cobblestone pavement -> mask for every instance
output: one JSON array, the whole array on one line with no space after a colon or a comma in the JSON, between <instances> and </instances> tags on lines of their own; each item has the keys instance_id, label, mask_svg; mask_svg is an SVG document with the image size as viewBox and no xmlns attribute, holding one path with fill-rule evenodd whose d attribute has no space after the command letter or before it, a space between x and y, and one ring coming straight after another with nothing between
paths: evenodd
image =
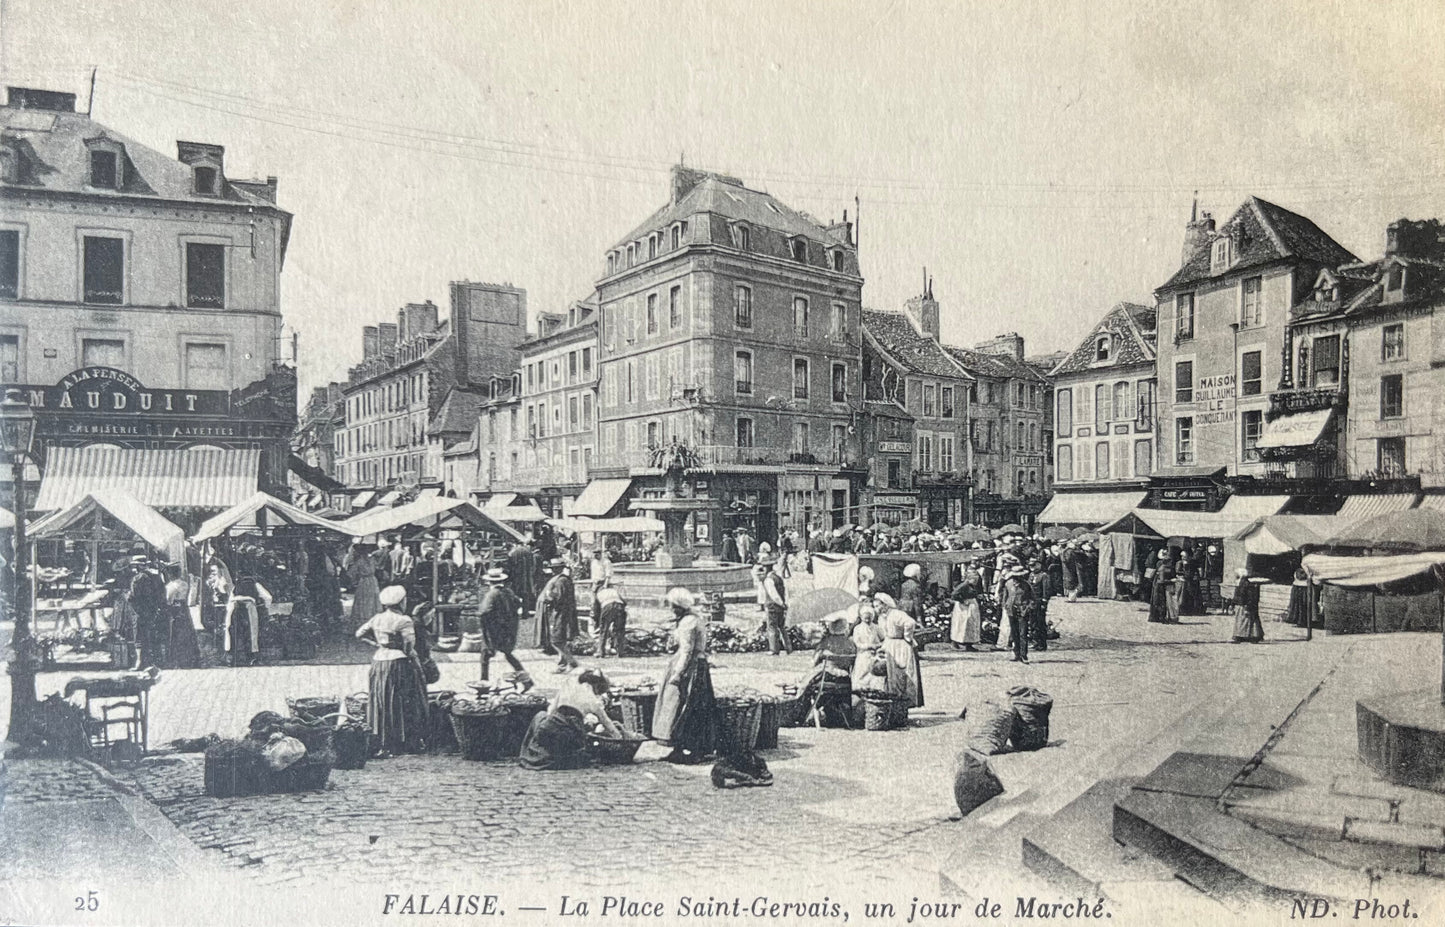
<instances>
[{"instance_id":1,"label":"cobblestone pavement","mask_svg":"<svg viewBox=\"0 0 1445 927\"><path fill-rule=\"evenodd\" d=\"M631 767L537 774L508 764L468 763L455 756L406 757L369 763L363 771L335 771L326 792L214 800L204 796L198 756L160 756L122 775L207 854L249 882L334 885L358 881L376 886L461 870L516 884L621 887L648 875L702 887L739 878L739 865L785 885L864 885L869 879L911 877L932 886L970 829L995 826L987 820L959 822L952 798L952 763L965 738L958 710L1020 683L1035 685L1054 696L1053 743L1042 751L993 758L1016 814L1031 807L1047 814L1104 772L1143 741L1185 731L1204 708L1239 699L1261 673L1324 673L1343 650L1334 640L1296 641L1296 629L1272 624L1270 643L1255 648L1228 645L1230 619L1217 615L1174 626L1148 624L1137 605L1086 601L1057 607L1063 637L1025 667L998 653L964 653L932 646L923 655L926 704L906 731L877 733L785 728L778 750L766 755L777 781L770 789L714 791L703 768L677 768L659 761L662 749L647 744ZM152 744L205 733L238 734L257 710L284 709L285 696L341 694L365 688L364 666L295 666L165 672L152 698ZM745 685L764 691L799 677L811 661L807 654L714 655L718 688ZM613 677L660 675L664 657L604 662ZM474 661L444 662L440 688L459 689L478 673ZM534 651L521 657L547 686L546 658ZM62 677L42 679L41 692L59 688Z\"/></svg>"}]
</instances>

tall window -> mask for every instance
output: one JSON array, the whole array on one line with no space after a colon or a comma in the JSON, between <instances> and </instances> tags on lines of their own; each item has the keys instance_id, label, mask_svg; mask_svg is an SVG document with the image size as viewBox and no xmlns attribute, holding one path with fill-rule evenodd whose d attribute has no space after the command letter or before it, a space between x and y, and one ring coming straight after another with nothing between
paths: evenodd
<instances>
[{"instance_id":1,"label":"tall window","mask_svg":"<svg viewBox=\"0 0 1445 927\"><path fill-rule=\"evenodd\" d=\"M735 356L735 388L738 395L751 395L753 391L753 372L752 353L745 351L736 351Z\"/></svg>"},{"instance_id":2,"label":"tall window","mask_svg":"<svg viewBox=\"0 0 1445 927\"><path fill-rule=\"evenodd\" d=\"M1381 400L1380 405L1380 418L1398 418L1403 417L1403 376L1398 374L1382 376L1380 391Z\"/></svg>"},{"instance_id":3,"label":"tall window","mask_svg":"<svg viewBox=\"0 0 1445 927\"><path fill-rule=\"evenodd\" d=\"M835 301L830 308L830 315L829 338L834 341L843 341L846 324L846 305Z\"/></svg>"},{"instance_id":4,"label":"tall window","mask_svg":"<svg viewBox=\"0 0 1445 927\"><path fill-rule=\"evenodd\" d=\"M1107 441L1096 442L1095 449L1095 479L1100 480L1107 480L1110 475L1110 446Z\"/></svg>"},{"instance_id":5,"label":"tall window","mask_svg":"<svg viewBox=\"0 0 1445 927\"><path fill-rule=\"evenodd\" d=\"M1176 341L1191 340L1194 336L1195 324L1195 295L1191 293L1183 293L1176 296Z\"/></svg>"},{"instance_id":6,"label":"tall window","mask_svg":"<svg viewBox=\"0 0 1445 927\"><path fill-rule=\"evenodd\" d=\"M1175 403L1190 403L1194 401L1193 367L1193 361L1177 361L1175 365Z\"/></svg>"},{"instance_id":7,"label":"tall window","mask_svg":"<svg viewBox=\"0 0 1445 927\"><path fill-rule=\"evenodd\" d=\"M82 342L82 352L81 363L83 367L100 366L120 368L125 367L125 344L123 340L113 339L100 339L84 338Z\"/></svg>"},{"instance_id":8,"label":"tall window","mask_svg":"<svg viewBox=\"0 0 1445 927\"><path fill-rule=\"evenodd\" d=\"M1195 457L1193 435L1193 416L1185 416L1176 419L1176 432L1175 436L1176 452L1176 465L1193 465Z\"/></svg>"},{"instance_id":9,"label":"tall window","mask_svg":"<svg viewBox=\"0 0 1445 927\"><path fill-rule=\"evenodd\" d=\"M843 252L839 250L834 250L831 255L832 267L833 271L842 272L844 269L844 256Z\"/></svg>"},{"instance_id":10,"label":"tall window","mask_svg":"<svg viewBox=\"0 0 1445 927\"><path fill-rule=\"evenodd\" d=\"M794 262L807 263L807 248L806 241L799 238L794 238L791 243L791 252Z\"/></svg>"},{"instance_id":11,"label":"tall window","mask_svg":"<svg viewBox=\"0 0 1445 927\"><path fill-rule=\"evenodd\" d=\"M1258 327L1263 324L1262 291L1262 278L1258 276L1245 278L1241 282L1241 311L1240 322L1242 328L1251 328Z\"/></svg>"},{"instance_id":12,"label":"tall window","mask_svg":"<svg viewBox=\"0 0 1445 927\"><path fill-rule=\"evenodd\" d=\"M1387 289L1391 291L1398 291L1402 289L1403 281L1403 268L1398 265L1393 265L1387 273Z\"/></svg>"},{"instance_id":13,"label":"tall window","mask_svg":"<svg viewBox=\"0 0 1445 927\"><path fill-rule=\"evenodd\" d=\"M184 350L185 374L185 384L190 389L219 390L230 388L227 360L227 350L225 344L187 343Z\"/></svg>"},{"instance_id":14,"label":"tall window","mask_svg":"<svg viewBox=\"0 0 1445 927\"><path fill-rule=\"evenodd\" d=\"M917 440L919 469L924 472L932 472L934 464L933 457L933 435L925 433L920 433Z\"/></svg>"},{"instance_id":15,"label":"tall window","mask_svg":"<svg viewBox=\"0 0 1445 927\"><path fill-rule=\"evenodd\" d=\"M1068 444L1062 444L1057 447L1055 456L1057 479L1061 481L1070 481L1074 480L1073 467L1073 446Z\"/></svg>"},{"instance_id":16,"label":"tall window","mask_svg":"<svg viewBox=\"0 0 1445 927\"><path fill-rule=\"evenodd\" d=\"M584 429L589 429L592 427L593 415L593 396L589 393L585 393L582 397L581 407L582 415L582 425Z\"/></svg>"},{"instance_id":17,"label":"tall window","mask_svg":"<svg viewBox=\"0 0 1445 927\"><path fill-rule=\"evenodd\" d=\"M795 358L793 364L793 395L795 399L807 399L809 395L809 363L807 359L801 358Z\"/></svg>"},{"instance_id":18,"label":"tall window","mask_svg":"<svg viewBox=\"0 0 1445 927\"><path fill-rule=\"evenodd\" d=\"M1262 382L1263 376L1261 351L1249 351L1243 353L1241 357L1241 395L1247 396L1260 395L1262 391Z\"/></svg>"},{"instance_id":19,"label":"tall window","mask_svg":"<svg viewBox=\"0 0 1445 927\"><path fill-rule=\"evenodd\" d=\"M633 361L629 360L626 366L626 401L629 403L635 402L637 397L636 369Z\"/></svg>"},{"instance_id":20,"label":"tall window","mask_svg":"<svg viewBox=\"0 0 1445 927\"><path fill-rule=\"evenodd\" d=\"M1155 412L1155 382L1151 380L1141 380L1136 383L1137 406L1136 429L1149 432L1153 427Z\"/></svg>"},{"instance_id":21,"label":"tall window","mask_svg":"<svg viewBox=\"0 0 1445 927\"><path fill-rule=\"evenodd\" d=\"M810 439L808 422L795 422L793 430L793 453L797 455L804 455L809 453L809 443Z\"/></svg>"},{"instance_id":22,"label":"tall window","mask_svg":"<svg viewBox=\"0 0 1445 927\"><path fill-rule=\"evenodd\" d=\"M955 391L953 387L944 386L940 388L940 395L941 415L943 418L950 419L955 417Z\"/></svg>"},{"instance_id":23,"label":"tall window","mask_svg":"<svg viewBox=\"0 0 1445 927\"><path fill-rule=\"evenodd\" d=\"M752 302L751 298L752 294L750 288L745 286L736 286L734 292L735 323L737 327L750 329L753 325Z\"/></svg>"},{"instance_id":24,"label":"tall window","mask_svg":"<svg viewBox=\"0 0 1445 927\"><path fill-rule=\"evenodd\" d=\"M1315 338L1312 343L1312 382L1315 387L1330 387L1340 385L1340 335L1331 335Z\"/></svg>"},{"instance_id":25,"label":"tall window","mask_svg":"<svg viewBox=\"0 0 1445 927\"><path fill-rule=\"evenodd\" d=\"M887 482L888 488L895 489L901 488L901 463L899 459L891 457L888 461L888 471Z\"/></svg>"},{"instance_id":26,"label":"tall window","mask_svg":"<svg viewBox=\"0 0 1445 927\"><path fill-rule=\"evenodd\" d=\"M0 383L16 383L20 381L19 366L19 335L0 335Z\"/></svg>"},{"instance_id":27,"label":"tall window","mask_svg":"<svg viewBox=\"0 0 1445 927\"><path fill-rule=\"evenodd\" d=\"M657 304L658 300L657 294L649 294L646 299L646 331L648 335L652 335L657 334L658 330Z\"/></svg>"},{"instance_id":28,"label":"tall window","mask_svg":"<svg viewBox=\"0 0 1445 927\"><path fill-rule=\"evenodd\" d=\"M1382 332L1382 345L1381 360L1386 362L1404 359L1405 355L1405 332L1403 322L1384 326Z\"/></svg>"},{"instance_id":29,"label":"tall window","mask_svg":"<svg viewBox=\"0 0 1445 927\"><path fill-rule=\"evenodd\" d=\"M87 236L83 240L84 258L83 285L83 300L88 303L120 305L124 296L124 240L120 238Z\"/></svg>"},{"instance_id":30,"label":"tall window","mask_svg":"<svg viewBox=\"0 0 1445 927\"><path fill-rule=\"evenodd\" d=\"M922 407L923 415L929 417L935 417L937 412L936 403L936 387L932 384L924 384L922 388Z\"/></svg>"},{"instance_id":31,"label":"tall window","mask_svg":"<svg viewBox=\"0 0 1445 927\"><path fill-rule=\"evenodd\" d=\"M938 439L939 469L943 472L952 472L955 467L955 438L951 435L940 435Z\"/></svg>"},{"instance_id":32,"label":"tall window","mask_svg":"<svg viewBox=\"0 0 1445 927\"><path fill-rule=\"evenodd\" d=\"M734 243L737 248L744 251L750 250L750 227L743 225L738 225L733 228Z\"/></svg>"},{"instance_id":33,"label":"tall window","mask_svg":"<svg viewBox=\"0 0 1445 927\"><path fill-rule=\"evenodd\" d=\"M1134 443L1134 477L1151 476L1153 459L1152 452L1152 442L1148 440L1139 440Z\"/></svg>"},{"instance_id":34,"label":"tall window","mask_svg":"<svg viewBox=\"0 0 1445 927\"><path fill-rule=\"evenodd\" d=\"M1386 476L1403 476L1407 472L1406 465L1406 446L1404 437L1378 438L1377 455L1377 463L1379 472Z\"/></svg>"},{"instance_id":35,"label":"tall window","mask_svg":"<svg viewBox=\"0 0 1445 927\"><path fill-rule=\"evenodd\" d=\"M1095 388L1094 417L1095 430L1107 429L1111 420L1111 396L1109 387L1105 384L1097 384Z\"/></svg>"},{"instance_id":36,"label":"tall window","mask_svg":"<svg viewBox=\"0 0 1445 927\"><path fill-rule=\"evenodd\" d=\"M1113 391L1113 421L1127 422L1133 410L1130 392L1130 384L1126 381L1119 381L1114 384Z\"/></svg>"},{"instance_id":37,"label":"tall window","mask_svg":"<svg viewBox=\"0 0 1445 927\"><path fill-rule=\"evenodd\" d=\"M846 426L839 424L834 424L831 431L831 446L833 454L832 462L840 465L845 462L847 450L847 431Z\"/></svg>"},{"instance_id":38,"label":"tall window","mask_svg":"<svg viewBox=\"0 0 1445 927\"><path fill-rule=\"evenodd\" d=\"M578 352L574 351L568 353L568 359L567 370L569 383L576 382L579 374L579 361Z\"/></svg>"},{"instance_id":39,"label":"tall window","mask_svg":"<svg viewBox=\"0 0 1445 927\"><path fill-rule=\"evenodd\" d=\"M572 396L568 398L568 426L572 431L576 431L580 425L580 405L578 396Z\"/></svg>"},{"instance_id":40,"label":"tall window","mask_svg":"<svg viewBox=\"0 0 1445 927\"><path fill-rule=\"evenodd\" d=\"M847 369L845 365L840 363L833 363L831 370L831 385L832 401L836 403L843 403L847 401Z\"/></svg>"},{"instance_id":41,"label":"tall window","mask_svg":"<svg viewBox=\"0 0 1445 927\"><path fill-rule=\"evenodd\" d=\"M117 152L97 150L90 153L90 185L98 188L117 189L119 185L119 162Z\"/></svg>"},{"instance_id":42,"label":"tall window","mask_svg":"<svg viewBox=\"0 0 1445 927\"><path fill-rule=\"evenodd\" d=\"M1073 421L1073 403L1072 390L1068 388L1061 388L1056 391L1056 425L1058 434L1062 437L1068 437L1072 435Z\"/></svg>"},{"instance_id":43,"label":"tall window","mask_svg":"<svg viewBox=\"0 0 1445 927\"><path fill-rule=\"evenodd\" d=\"M754 435L753 420L745 418L739 418L736 422L736 446L740 448L750 448L754 447Z\"/></svg>"},{"instance_id":44,"label":"tall window","mask_svg":"<svg viewBox=\"0 0 1445 927\"><path fill-rule=\"evenodd\" d=\"M795 297L793 303L793 319L796 338L808 338L808 300L804 297Z\"/></svg>"},{"instance_id":45,"label":"tall window","mask_svg":"<svg viewBox=\"0 0 1445 927\"><path fill-rule=\"evenodd\" d=\"M681 247L682 230L680 225L674 225L671 230L671 248L675 250Z\"/></svg>"},{"instance_id":46,"label":"tall window","mask_svg":"<svg viewBox=\"0 0 1445 927\"><path fill-rule=\"evenodd\" d=\"M681 290L681 286L673 286L669 291L669 325L671 329L676 329L680 328L682 324L681 311L681 302L680 298Z\"/></svg>"},{"instance_id":47,"label":"tall window","mask_svg":"<svg viewBox=\"0 0 1445 927\"><path fill-rule=\"evenodd\" d=\"M660 443L660 431L659 422L651 421L646 424L646 443L648 447L658 447Z\"/></svg>"},{"instance_id":48,"label":"tall window","mask_svg":"<svg viewBox=\"0 0 1445 927\"><path fill-rule=\"evenodd\" d=\"M1022 452L1025 450L1026 434L1025 426L1024 422L1020 421L1016 423L1016 436L1015 447L1016 451Z\"/></svg>"},{"instance_id":49,"label":"tall window","mask_svg":"<svg viewBox=\"0 0 1445 927\"><path fill-rule=\"evenodd\" d=\"M1259 410L1249 410L1241 412L1241 459L1246 462L1256 462L1261 459L1258 445L1263 429L1263 412Z\"/></svg>"},{"instance_id":50,"label":"tall window","mask_svg":"<svg viewBox=\"0 0 1445 927\"><path fill-rule=\"evenodd\" d=\"M648 258L652 259L656 257L658 244L656 235L650 235L648 238Z\"/></svg>"},{"instance_id":51,"label":"tall window","mask_svg":"<svg viewBox=\"0 0 1445 927\"><path fill-rule=\"evenodd\" d=\"M592 347L583 347L581 354L581 374L584 379L590 380L592 377L593 364Z\"/></svg>"},{"instance_id":52,"label":"tall window","mask_svg":"<svg viewBox=\"0 0 1445 927\"><path fill-rule=\"evenodd\" d=\"M0 298L9 299L18 298L19 268L19 230L0 230Z\"/></svg>"}]
</instances>

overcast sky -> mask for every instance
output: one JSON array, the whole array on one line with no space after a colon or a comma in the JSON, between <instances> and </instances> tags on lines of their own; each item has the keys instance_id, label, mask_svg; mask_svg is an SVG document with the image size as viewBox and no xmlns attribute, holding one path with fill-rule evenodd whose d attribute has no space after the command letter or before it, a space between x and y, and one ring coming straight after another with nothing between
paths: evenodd
<instances>
[{"instance_id":1,"label":"overcast sky","mask_svg":"<svg viewBox=\"0 0 1445 927\"><path fill-rule=\"evenodd\" d=\"M1306 215L1362 258L1381 251L1386 223L1400 217L1445 216L1445 20L1440 3L1192 3L1163 14L1152 4L844 2L698 3L474 3L433 0L367 4L341 0L128 0L4 0L3 79L86 94L90 66L99 66L94 115L116 130L172 154L176 138L224 144L230 177L279 175L281 205L296 215L284 280L283 313L300 334L303 387L341 377L360 354L360 326L391 317L403 302L430 298L445 307L450 279L505 281L527 288L531 311L555 310L591 292L608 247L667 199L667 169L677 161L733 174L824 220L861 200L861 260L868 306L892 308L920 290L926 264L944 308L944 339L969 344L1008 329L1025 334L1030 353L1070 348L1115 301L1146 301L1176 266L1193 193L1222 220L1251 192Z\"/></svg>"}]
</instances>

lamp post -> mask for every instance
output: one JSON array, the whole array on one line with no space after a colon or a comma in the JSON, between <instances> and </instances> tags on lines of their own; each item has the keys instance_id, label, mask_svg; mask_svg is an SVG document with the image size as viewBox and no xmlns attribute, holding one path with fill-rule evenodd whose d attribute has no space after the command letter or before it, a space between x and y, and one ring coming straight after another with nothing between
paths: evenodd
<instances>
[{"instance_id":1,"label":"lamp post","mask_svg":"<svg viewBox=\"0 0 1445 927\"><path fill-rule=\"evenodd\" d=\"M12 572L14 581L11 600L14 624L11 646L13 653L8 666L11 683L11 709L7 739L17 742L25 735L36 701L36 674L40 662L31 625L26 527L27 509L24 493L24 463L31 450L35 431L35 414L18 389L9 389L0 405L0 448L11 460L14 512Z\"/></svg>"}]
</instances>

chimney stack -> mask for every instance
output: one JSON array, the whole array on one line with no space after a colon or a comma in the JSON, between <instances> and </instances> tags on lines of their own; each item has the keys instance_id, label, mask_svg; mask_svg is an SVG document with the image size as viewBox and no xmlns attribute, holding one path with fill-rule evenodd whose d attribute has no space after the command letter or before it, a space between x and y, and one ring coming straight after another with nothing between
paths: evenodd
<instances>
[{"instance_id":1,"label":"chimney stack","mask_svg":"<svg viewBox=\"0 0 1445 927\"><path fill-rule=\"evenodd\" d=\"M76 95L72 93L11 86L6 88L8 93L7 102L8 107L66 113L75 113Z\"/></svg>"},{"instance_id":2,"label":"chimney stack","mask_svg":"<svg viewBox=\"0 0 1445 927\"><path fill-rule=\"evenodd\" d=\"M1188 263L1191 257L1203 246L1209 243L1215 234L1215 222L1209 212L1198 213L1197 192L1191 211L1191 217L1187 225L1181 255L1181 266Z\"/></svg>"},{"instance_id":3,"label":"chimney stack","mask_svg":"<svg viewBox=\"0 0 1445 927\"><path fill-rule=\"evenodd\" d=\"M394 323L381 323L377 326L379 339L379 351L384 354L394 351L398 341L398 325Z\"/></svg>"},{"instance_id":4,"label":"chimney stack","mask_svg":"<svg viewBox=\"0 0 1445 927\"><path fill-rule=\"evenodd\" d=\"M677 165L672 168L671 191L671 199L672 205L676 205L680 201L708 176L705 172L689 169L682 165Z\"/></svg>"},{"instance_id":5,"label":"chimney stack","mask_svg":"<svg viewBox=\"0 0 1445 927\"><path fill-rule=\"evenodd\" d=\"M380 352L380 338L378 326L365 326L363 329L363 360L369 360L377 356Z\"/></svg>"},{"instance_id":6,"label":"chimney stack","mask_svg":"<svg viewBox=\"0 0 1445 927\"><path fill-rule=\"evenodd\" d=\"M438 308L431 300L421 303L409 303L398 312L398 340L403 343L435 330L438 324Z\"/></svg>"},{"instance_id":7,"label":"chimney stack","mask_svg":"<svg viewBox=\"0 0 1445 927\"><path fill-rule=\"evenodd\" d=\"M923 335L931 338L936 341L940 341L940 308L933 296L931 281L924 269L924 293L920 296L910 298L905 304L905 312L916 329Z\"/></svg>"},{"instance_id":8,"label":"chimney stack","mask_svg":"<svg viewBox=\"0 0 1445 927\"><path fill-rule=\"evenodd\" d=\"M1023 362L1025 355L1025 342L1023 337L1015 332L1008 332L976 345L976 350L987 355L998 356L1010 356L1019 362Z\"/></svg>"}]
</instances>

